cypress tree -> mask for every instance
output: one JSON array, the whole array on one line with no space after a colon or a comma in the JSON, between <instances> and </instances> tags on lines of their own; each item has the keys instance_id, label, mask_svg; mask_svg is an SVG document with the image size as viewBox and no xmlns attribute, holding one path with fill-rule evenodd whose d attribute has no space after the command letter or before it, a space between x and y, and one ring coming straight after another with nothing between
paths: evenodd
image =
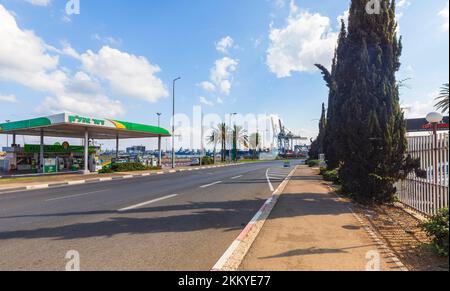
<instances>
[{"instance_id":1,"label":"cypress tree","mask_svg":"<svg viewBox=\"0 0 450 291\"><path fill-rule=\"evenodd\" d=\"M323 145L326 129L327 120L326 113L326 108L324 102L322 105L322 112L319 124L319 134L317 138L313 141L312 140L311 145L309 153L310 158L314 159L318 159L320 154L324 153Z\"/></svg>"},{"instance_id":2,"label":"cypress tree","mask_svg":"<svg viewBox=\"0 0 450 291\"><path fill-rule=\"evenodd\" d=\"M383 202L392 201L396 191L394 184L401 176L405 161L406 141L404 119L399 102L399 89L397 85L395 73L400 69L400 57L402 49L401 39L397 39L397 25L395 19L395 1L385 0L380 0L381 9L379 14L367 14L366 9L367 0L355 0L351 2L348 31L345 41L345 56L340 60L339 69L336 73L337 90L336 95L336 102L340 103L338 115L340 120L339 125L340 140L344 146L339 153L343 163L340 172L340 177L343 182L344 191L354 195L357 199L367 202Z\"/></svg>"},{"instance_id":3,"label":"cypress tree","mask_svg":"<svg viewBox=\"0 0 450 291\"><path fill-rule=\"evenodd\" d=\"M323 65L317 64L316 65L322 73L325 81L329 89L328 107L326 127L323 139L323 152L326 158L328 167L334 169L338 168L341 161L339 152L344 146L340 138L339 130L341 129L341 120L339 115L341 102L337 99L338 82L342 79L340 77L344 76L342 72L342 61L345 56L346 50L346 43L347 31L343 19L341 22L341 29L338 40L338 44L336 49L334 58L332 64L332 69L330 73Z\"/></svg>"}]
</instances>

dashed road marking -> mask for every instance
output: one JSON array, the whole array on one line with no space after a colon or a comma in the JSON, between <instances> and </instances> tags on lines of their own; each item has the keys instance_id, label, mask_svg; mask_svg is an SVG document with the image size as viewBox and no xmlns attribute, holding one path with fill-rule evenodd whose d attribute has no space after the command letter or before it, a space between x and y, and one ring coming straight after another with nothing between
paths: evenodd
<instances>
[{"instance_id":1,"label":"dashed road marking","mask_svg":"<svg viewBox=\"0 0 450 291\"><path fill-rule=\"evenodd\" d=\"M155 199L141 203L124 208L118 210L119 212L123 212L131 210L145 206L161 201L176 197L179 194L172 194L174 195L170 195Z\"/></svg>"},{"instance_id":2,"label":"dashed road marking","mask_svg":"<svg viewBox=\"0 0 450 291\"><path fill-rule=\"evenodd\" d=\"M222 181L219 181L209 184L201 186L199 187L202 188L207 188L218 184L222 183Z\"/></svg>"},{"instance_id":3,"label":"dashed road marking","mask_svg":"<svg viewBox=\"0 0 450 291\"><path fill-rule=\"evenodd\" d=\"M50 202L54 201L67 199L80 197L89 195L99 193L109 191L107 190L99 190L101 191L97 191L91 192L78 194L66 196L54 198L46 200L46 202Z\"/></svg>"}]
</instances>

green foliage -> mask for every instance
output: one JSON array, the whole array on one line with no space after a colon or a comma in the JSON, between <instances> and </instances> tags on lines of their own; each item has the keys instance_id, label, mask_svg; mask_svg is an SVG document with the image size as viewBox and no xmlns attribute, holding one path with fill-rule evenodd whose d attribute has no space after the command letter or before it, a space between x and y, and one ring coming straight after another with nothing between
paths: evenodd
<instances>
[{"instance_id":1,"label":"green foliage","mask_svg":"<svg viewBox=\"0 0 450 291\"><path fill-rule=\"evenodd\" d=\"M101 174L105 174L114 173L114 171L110 168L112 167L107 166L109 167L103 167L101 170L100 169L98 173Z\"/></svg>"},{"instance_id":2,"label":"green foliage","mask_svg":"<svg viewBox=\"0 0 450 291\"><path fill-rule=\"evenodd\" d=\"M338 184L339 182L339 175L337 170L328 170L324 172L323 171L322 175L325 181L334 182L332 183Z\"/></svg>"},{"instance_id":3,"label":"green foliage","mask_svg":"<svg viewBox=\"0 0 450 291\"><path fill-rule=\"evenodd\" d=\"M126 172L139 171L154 170L158 168L155 168L146 166L141 163L117 163L119 164L114 164L111 166L111 170L114 172Z\"/></svg>"},{"instance_id":4,"label":"green foliage","mask_svg":"<svg viewBox=\"0 0 450 291\"><path fill-rule=\"evenodd\" d=\"M420 163L410 158L405 158L407 144L405 123L399 100L399 86L396 80L396 73L400 67L400 58L402 50L402 41L397 36L397 24L395 18L395 2L391 0L380 0L380 13L371 15L365 12L366 0L352 0L349 13L349 24L347 30L343 22L333 63L331 73L323 66L318 65L330 90L327 119L323 147L329 167L334 168L340 167L339 175L344 191L361 202L374 203L391 202L396 192L394 183L415 169L417 174L423 174L418 169Z\"/></svg>"},{"instance_id":5,"label":"green foliage","mask_svg":"<svg viewBox=\"0 0 450 291\"><path fill-rule=\"evenodd\" d=\"M320 165L320 160L312 159L313 160L308 160L307 163L308 166L311 167L316 167Z\"/></svg>"},{"instance_id":6,"label":"green foliage","mask_svg":"<svg viewBox=\"0 0 450 291\"><path fill-rule=\"evenodd\" d=\"M326 110L324 102L322 105L322 113L319 124L319 134L317 138L317 139L312 142L310 150L309 155L311 158L318 159L319 155L324 153L324 140L326 129L327 120L326 115Z\"/></svg>"},{"instance_id":7,"label":"green foliage","mask_svg":"<svg viewBox=\"0 0 450 291\"><path fill-rule=\"evenodd\" d=\"M429 219L429 221L423 224L422 227L427 234L429 235L433 242L433 246L439 255L446 256L448 257L449 253L449 208L445 208L440 210L438 214Z\"/></svg>"},{"instance_id":8,"label":"green foliage","mask_svg":"<svg viewBox=\"0 0 450 291\"><path fill-rule=\"evenodd\" d=\"M435 100L439 102L435 105L437 109L442 111L443 115L444 114L449 112L449 83L447 83L442 86L440 94Z\"/></svg>"},{"instance_id":9,"label":"green foliage","mask_svg":"<svg viewBox=\"0 0 450 291\"><path fill-rule=\"evenodd\" d=\"M214 164L214 161L212 157L206 156L202 158L202 165L210 165Z\"/></svg>"}]
</instances>

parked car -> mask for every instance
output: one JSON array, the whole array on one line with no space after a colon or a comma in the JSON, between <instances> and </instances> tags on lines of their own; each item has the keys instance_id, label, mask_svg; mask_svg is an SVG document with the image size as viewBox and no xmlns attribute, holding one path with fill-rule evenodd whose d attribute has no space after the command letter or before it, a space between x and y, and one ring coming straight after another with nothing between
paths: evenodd
<instances>
[{"instance_id":1,"label":"parked car","mask_svg":"<svg viewBox=\"0 0 450 291\"><path fill-rule=\"evenodd\" d=\"M199 158L196 158L192 159L192 160L190 165L193 166L199 166L200 164L200 160Z\"/></svg>"}]
</instances>

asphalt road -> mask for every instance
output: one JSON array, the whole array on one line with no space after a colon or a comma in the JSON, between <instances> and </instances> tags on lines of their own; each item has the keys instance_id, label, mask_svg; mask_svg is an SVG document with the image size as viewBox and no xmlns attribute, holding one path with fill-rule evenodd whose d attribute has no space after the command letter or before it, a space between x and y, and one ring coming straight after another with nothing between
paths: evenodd
<instances>
[{"instance_id":1,"label":"asphalt road","mask_svg":"<svg viewBox=\"0 0 450 291\"><path fill-rule=\"evenodd\" d=\"M210 270L245 226L292 169L283 167L282 162L264 162L237 166L138 178L14 193L0 195L0 270L65 270L70 260L66 259L68 252L75 251L80 255L80 270Z\"/></svg>"}]
</instances>

